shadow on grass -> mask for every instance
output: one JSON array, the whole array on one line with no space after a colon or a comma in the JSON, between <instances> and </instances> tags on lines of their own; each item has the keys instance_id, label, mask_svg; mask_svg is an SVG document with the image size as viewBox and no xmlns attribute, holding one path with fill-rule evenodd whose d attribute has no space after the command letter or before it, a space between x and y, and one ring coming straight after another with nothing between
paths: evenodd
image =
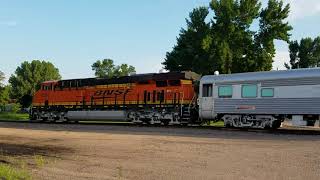
<instances>
[{"instance_id":1,"label":"shadow on grass","mask_svg":"<svg viewBox=\"0 0 320 180\"><path fill-rule=\"evenodd\" d=\"M31 156L38 155L52 157L57 157L55 156L61 154L65 153L69 153L73 151L72 150L68 148L63 147L51 146L48 145L44 146L36 146L21 144L14 144L4 143L0 143L0 155L5 156Z\"/></svg>"},{"instance_id":2,"label":"shadow on grass","mask_svg":"<svg viewBox=\"0 0 320 180\"><path fill-rule=\"evenodd\" d=\"M61 154L73 152L71 149L62 147L52 146L47 145L43 146L37 146L22 144L0 143L0 179L12 180L21 179L32 179L30 171L31 169L44 167L43 166L50 161L47 160L59 158Z\"/></svg>"}]
</instances>

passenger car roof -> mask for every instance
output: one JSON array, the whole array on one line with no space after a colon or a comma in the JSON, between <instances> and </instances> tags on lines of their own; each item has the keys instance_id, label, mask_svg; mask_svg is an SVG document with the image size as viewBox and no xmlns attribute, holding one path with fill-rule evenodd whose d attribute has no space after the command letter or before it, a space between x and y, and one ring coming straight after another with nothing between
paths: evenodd
<instances>
[{"instance_id":1,"label":"passenger car roof","mask_svg":"<svg viewBox=\"0 0 320 180\"><path fill-rule=\"evenodd\" d=\"M282 79L293 78L314 77L320 77L320 68L309 68L307 69L283 70L277 71L267 71L257 72L239 73L231 74L211 75L207 75L202 77L200 81L203 83L229 82L240 81L258 81L263 80Z\"/></svg>"}]
</instances>

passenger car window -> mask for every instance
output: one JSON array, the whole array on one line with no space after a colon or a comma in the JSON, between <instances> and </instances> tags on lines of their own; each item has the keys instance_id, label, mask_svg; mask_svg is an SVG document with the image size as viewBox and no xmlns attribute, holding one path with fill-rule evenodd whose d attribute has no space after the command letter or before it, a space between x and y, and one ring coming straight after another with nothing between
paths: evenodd
<instances>
[{"instance_id":1,"label":"passenger car window","mask_svg":"<svg viewBox=\"0 0 320 180\"><path fill-rule=\"evenodd\" d=\"M218 89L218 96L222 98L231 98L233 93L233 90L231 85L229 86L219 86Z\"/></svg>"},{"instance_id":2,"label":"passenger car window","mask_svg":"<svg viewBox=\"0 0 320 180\"><path fill-rule=\"evenodd\" d=\"M264 88L262 89L261 90L261 97L274 97L274 88Z\"/></svg>"},{"instance_id":3,"label":"passenger car window","mask_svg":"<svg viewBox=\"0 0 320 180\"><path fill-rule=\"evenodd\" d=\"M257 85L242 85L242 97L245 98L253 98L257 97Z\"/></svg>"},{"instance_id":4,"label":"passenger car window","mask_svg":"<svg viewBox=\"0 0 320 180\"><path fill-rule=\"evenodd\" d=\"M203 84L203 88L202 95L204 97L212 97L212 84Z\"/></svg>"}]
</instances>

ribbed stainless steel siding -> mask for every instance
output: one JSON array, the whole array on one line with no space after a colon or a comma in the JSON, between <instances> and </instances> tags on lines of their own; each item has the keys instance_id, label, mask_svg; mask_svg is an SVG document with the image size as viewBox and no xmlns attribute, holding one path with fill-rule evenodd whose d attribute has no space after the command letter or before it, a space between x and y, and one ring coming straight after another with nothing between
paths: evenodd
<instances>
[{"instance_id":1,"label":"ribbed stainless steel siding","mask_svg":"<svg viewBox=\"0 0 320 180\"><path fill-rule=\"evenodd\" d=\"M257 84L261 83L261 86L263 87L267 87L286 86L290 86L309 85L316 85L320 84L320 77L307 77L305 78L301 78L279 79L268 80L256 81L240 81L224 82L220 82L215 84L218 85L229 85L246 84Z\"/></svg>"},{"instance_id":2,"label":"ribbed stainless steel siding","mask_svg":"<svg viewBox=\"0 0 320 180\"><path fill-rule=\"evenodd\" d=\"M215 113L239 113L244 114L248 113L257 114L292 114L296 115L303 114L320 114L320 98L263 98L257 99L215 99L214 104L214 109ZM240 110L236 108L240 106L253 106L256 108L253 110Z\"/></svg>"},{"instance_id":3,"label":"ribbed stainless steel siding","mask_svg":"<svg viewBox=\"0 0 320 180\"><path fill-rule=\"evenodd\" d=\"M320 78L318 77L311 77L307 78L296 78L286 79L268 80L262 81L261 84L262 87L286 86L290 86L307 85L316 85L320 84Z\"/></svg>"},{"instance_id":4,"label":"ribbed stainless steel siding","mask_svg":"<svg viewBox=\"0 0 320 180\"><path fill-rule=\"evenodd\" d=\"M257 84L263 82L261 81L234 81L230 82L222 82L216 83L217 86L222 85L232 85L247 84Z\"/></svg>"}]
</instances>

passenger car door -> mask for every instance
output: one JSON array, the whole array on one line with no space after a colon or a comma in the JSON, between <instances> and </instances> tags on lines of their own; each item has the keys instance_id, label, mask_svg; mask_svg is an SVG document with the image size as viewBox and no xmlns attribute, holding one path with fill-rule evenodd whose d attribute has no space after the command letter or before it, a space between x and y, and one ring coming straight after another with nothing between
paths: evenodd
<instances>
[{"instance_id":1,"label":"passenger car door","mask_svg":"<svg viewBox=\"0 0 320 180\"><path fill-rule=\"evenodd\" d=\"M199 105L200 109L199 114L201 118L208 119L212 118L213 106L213 84L203 84L201 90L202 90L201 95L199 99Z\"/></svg>"}]
</instances>

